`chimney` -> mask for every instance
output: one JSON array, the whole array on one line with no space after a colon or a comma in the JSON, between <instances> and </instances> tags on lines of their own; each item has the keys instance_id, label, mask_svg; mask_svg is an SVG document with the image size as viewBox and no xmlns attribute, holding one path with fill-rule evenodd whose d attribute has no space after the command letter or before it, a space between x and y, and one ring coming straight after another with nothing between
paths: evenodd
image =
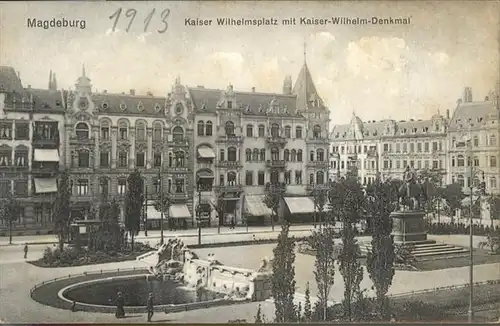
<instances>
[{"instance_id":1,"label":"chimney","mask_svg":"<svg viewBox=\"0 0 500 326\"><path fill-rule=\"evenodd\" d=\"M463 99L463 103L468 103L472 102L472 88L470 87L465 87L464 90Z\"/></svg>"},{"instance_id":2,"label":"chimney","mask_svg":"<svg viewBox=\"0 0 500 326\"><path fill-rule=\"evenodd\" d=\"M148 91L146 95L149 96L151 96L152 98L153 94L153 93L149 91Z\"/></svg>"},{"instance_id":3,"label":"chimney","mask_svg":"<svg viewBox=\"0 0 500 326\"><path fill-rule=\"evenodd\" d=\"M489 96L485 96L485 100L483 101L488 102L489 100Z\"/></svg>"},{"instance_id":4,"label":"chimney","mask_svg":"<svg viewBox=\"0 0 500 326\"><path fill-rule=\"evenodd\" d=\"M107 92L106 88L104 91L103 89L103 93L107 93Z\"/></svg>"},{"instance_id":5,"label":"chimney","mask_svg":"<svg viewBox=\"0 0 500 326\"><path fill-rule=\"evenodd\" d=\"M255 92L255 87L253 87L251 88L252 92Z\"/></svg>"},{"instance_id":6,"label":"chimney","mask_svg":"<svg viewBox=\"0 0 500 326\"><path fill-rule=\"evenodd\" d=\"M450 111L448 108L446 111L446 119L450 119Z\"/></svg>"},{"instance_id":7,"label":"chimney","mask_svg":"<svg viewBox=\"0 0 500 326\"><path fill-rule=\"evenodd\" d=\"M130 93L129 91L130 95L136 96L135 95L135 89L130 89Z\"/></svg>"}]
</instances>

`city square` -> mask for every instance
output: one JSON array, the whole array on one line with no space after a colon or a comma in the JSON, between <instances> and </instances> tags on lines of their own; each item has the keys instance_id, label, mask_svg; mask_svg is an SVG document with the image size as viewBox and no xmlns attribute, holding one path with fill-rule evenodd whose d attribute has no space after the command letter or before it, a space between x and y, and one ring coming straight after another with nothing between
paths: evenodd
<instances>
[{"instance_id":1,"label":"city square","mask_svg":"<svg viewBox=\"0 0 500 326\"><path fill-rule=\"evenodd\" d=\"M161 4L139 3L129 8L103 4L98 11L94 3L54 4L2 4L0 36L16 35L0 58L0 321L4 323L70 322L99 323L237 323L500 322L500 80L498 42L497 2L428 2L422 8L406 2L399 6L348 3L307 2L307 11L294 18L292 9L272 2L218 4L192 1ZM469 18L457 26L457 16ZM340 16L321 17L330 11Z\"/></svg>"}]
</instances>

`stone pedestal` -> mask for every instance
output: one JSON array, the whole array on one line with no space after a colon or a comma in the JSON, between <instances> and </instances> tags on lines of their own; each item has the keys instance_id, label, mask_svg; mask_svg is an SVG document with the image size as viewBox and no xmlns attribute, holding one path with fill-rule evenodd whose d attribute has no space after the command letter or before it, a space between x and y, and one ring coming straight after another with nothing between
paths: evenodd
<instances>
[{"instance_id":1,"label":"stone pedestal","mask_svg":"<svg viewBox=\"0 0 500 326\"><path fill-rule=\"evenodd\" d=\"M425 222L423 218L425 216L425 212L421 211L396 211L391 213L390 217L392 218L393 223L392 234L394 238L394 242L403 244L408 243L419 243L427 241L427 236L425 228Z\"/></svg>"}]
</instances>

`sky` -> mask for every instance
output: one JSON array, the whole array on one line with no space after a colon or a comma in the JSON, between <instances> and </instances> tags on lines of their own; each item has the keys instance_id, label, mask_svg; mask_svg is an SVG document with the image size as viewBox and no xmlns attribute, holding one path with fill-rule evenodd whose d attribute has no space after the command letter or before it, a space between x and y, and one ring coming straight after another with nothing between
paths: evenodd
<instances>
[{"instance_id":1,"label":"sky","mask_svg":"<svg viewBox=\"0 0 500 326\"><path fill-rule=\"evenodd\" d=\"M319 94L330 109L331 124L349 123L353 111L364 120L427 118L438 112L453 111L466 86L472 87L474 100L483 100L499 78L500 1L409 1L329 2L325 1L287 2L234 2L230 1L204 2L0 2L0 65L12 66L19 71L25 87L47 88L50 69L56 73L59 88L72 89L84 66L95 90L113 92L128 92L131 88L142 94L149 92L164 96L170 91L176 77L185 85L224 89L231 83L235 90L248 91L255 87L256 91L280 93L285 76L290 75L294 81L304 61L304 52ZM299 25L300 18L360 17L370 19L374 16L384 18L411 17L411 25ZM85 28L35 28L27 26L27 18L40 20L61 19L86 21ZM216 18L275 18L279 26L217 26ZM185 26L185 18L212 19L212 26ZM165 33L157 33L162 29L161 14L165 9L171 10L167 18L168 28ZM137 13L128 31L129 18L125 16L128 9L135 9ZM114 31L111 17L120 7L122 12ZM296 17L296 26L283 26L281 20ZM143 22L155 9L146 32Z\"/></svg>"}]
</instances>

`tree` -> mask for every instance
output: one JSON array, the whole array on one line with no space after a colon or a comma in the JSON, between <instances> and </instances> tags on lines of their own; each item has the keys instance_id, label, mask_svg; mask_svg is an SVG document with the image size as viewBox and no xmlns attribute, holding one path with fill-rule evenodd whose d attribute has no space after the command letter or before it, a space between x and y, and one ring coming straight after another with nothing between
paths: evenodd
<instances>
[{"instance_id":1,"label":"tree","mask_svg":"<svg viewBox=\"0 0 500 326\"><path fill-rule=\"evenodd\" d=\"M462 190L462 186L458 183L450 184L443 188L442 193L443 198L446 202L447 206L447 214L452 217L452 221L455 215L456 211L462 207L462 201L465 197L465 196Z\"/></svg>"},{"instance_id":2,"label":"tree","mask_svg":"<svg viewBox=\"0 0 500 326\"><path fill-rule=\"evenodd\" d=\"M130 174L127 180L128 187L125 200L125 226L131 237L131 243L132 251L134 248L134 238L138 233L140 229L140 222L142 207L144 200L144 182L139 171L137 169Z\"/></svg>"},{"instance_id":3,"label":"tree","mask_svg":"<svg viewBox=\"0 0 500 326\"><path fill-rule=\"evenodd\" d=\"M309 282L307 282L306 285L305 295L304 314L304 321L307 322L311 322L312 320L312 313L311 306L310 295Z\"/></svg>"},{"instance_id":4,"label":"tree","mask_svg":"<svg viewBox=\"0 0 500 326\"><path fill-rule=\"evenodd\" d=\"M295 272L294 268L295 254L295 242L293 237L289 237L289 224L285 222L278 237L278 241L277 245L273 250L274 258L272 266L273 273L271 283L271 290L275 305L275 321L279 323L293 322L296 318L294 303L295 283Z\"/></svg>"},{"instance_id":5,"label":"tree","mask_svg":"<svg viewBox=\"0 0 500 326\"><path fill-rule=\"evenodd\" d=\"M224 200L225 196L225 192L220 191L217 195L217 197L215 203L211 202L210 203L212 206L217 215L218 223L218 233L220 233L220 227L223 223L225 210L226 210L227 202L228 201Z\"/></svg>"},{"instance_id":6,"label":"tree","mask_svg":"<svg viewBox=\"0 0 500 326\"><path fill-rule=\"evenodd\" d=\"M321 230L313 232L310 240L312 248L315 250L316 254L314 275L318 290L318 298L320 307L323 307L323 320L327 320L328 300L328 296L333 285L334 285L335 267L335 244L334 240L336 237L336 233L332 224L326 224Z\"/></svg>"},{"instance_id":7,"label":"tree","mask_svg":"<svg viewBox=\"0 0 500 326\"><path fill-rule=\"evenodd\" d=\"M315 208L317 211L317 220L316 218L315 221L316 223L316 220L320 223L322 223L323 219L323 213L328 197L328 191L325 189L318 188L314 188L312 192L312 195Z\"/></svg>"},{"instance_id":8,"label":"tree","mask_svg":"<svg viewBox=\"0 0 500 326\"><path fill-rule=\"evenodd\" d=\"M17 211L18 207L17 202L14 196L9 193L7 197L1 199L0 214L0 219L6 224L8 224L9 230L9 244L12 244L12 239L13 225L16 220L18 216Z\"/></svg>"},{"instance_id":9,"label":"tree","mask_svg":"<svg viewBox=\"0 0 500 326\"><path fill-rule=\"evenodd\" d=\"M279 206L281 198L283 198L286 189L286 185L283 183L267 183L265 189L264 204L271 210L272 214L271 218L273 231L274 231L274 221L278 215Z\"/></svg>"},{"instance_id":10,"label":"tree","mask_svg":"<svg viewBox=\"0 0 500 326\"><path fill-rule=\"evenodd\" d=\"M496 228L490 227L488 232L486 235L486 240L479 243L479 247L482 248L489 248L491 254L500 254L500 229Z\"/></svg>"},{"instance_id":11,"label":"tree","mask_svg":"<svg viewBox=\"0 0 500 326\"><path fill-rule=\"evenodd\" d=\"M498 195L490 195L488 199L488 203L490 208L490 218L492 221L498 219L500 219L500 196Z\"/></svg>"},{"instance_id":12,"label":"tree","mask_svg":"<svg viewBox=\"0 0 500 326\"><path fill-rule=\"evenodd\" d=\"M255 318L254 322L255 324L259 324L263 323L262 317L261 306L259 303L258 308Z\"/></svg>"},{"instance_id":13,"label":"tree","mask_svg":"<svg viewBox=\"0 0 500 326\"><path fill-rule=\"evenodd\" d=\"M64 246L64 241L68 236L70 228L70 223L72 219L70 206L71 190L69 175L68 171L65 170L60 173L58 184L58 190L56 199L54 205L53 218L54 216L54 233L58 236L59 244L59 248L62 253Z\"/></svg>"},{"instance_id":14,"label":"tree","mask_svg":"<svg viewBox=\"0 0 500 326\"><path fill-rule=\"evenodd\" d=\"M372 193L368 194L368 209L372 218L372 232L371 251L367 256L367 269L376 291L376 296L379 307L379 311L384 318L388 318L388 310L387 293L392 282L395 273L394 269L395 251L393 239L391 235L392 229L392 221L390 214L394 209L394 203L396 188L394 184L377 181L372 189Z\"/></svg>"}]
</instances>

